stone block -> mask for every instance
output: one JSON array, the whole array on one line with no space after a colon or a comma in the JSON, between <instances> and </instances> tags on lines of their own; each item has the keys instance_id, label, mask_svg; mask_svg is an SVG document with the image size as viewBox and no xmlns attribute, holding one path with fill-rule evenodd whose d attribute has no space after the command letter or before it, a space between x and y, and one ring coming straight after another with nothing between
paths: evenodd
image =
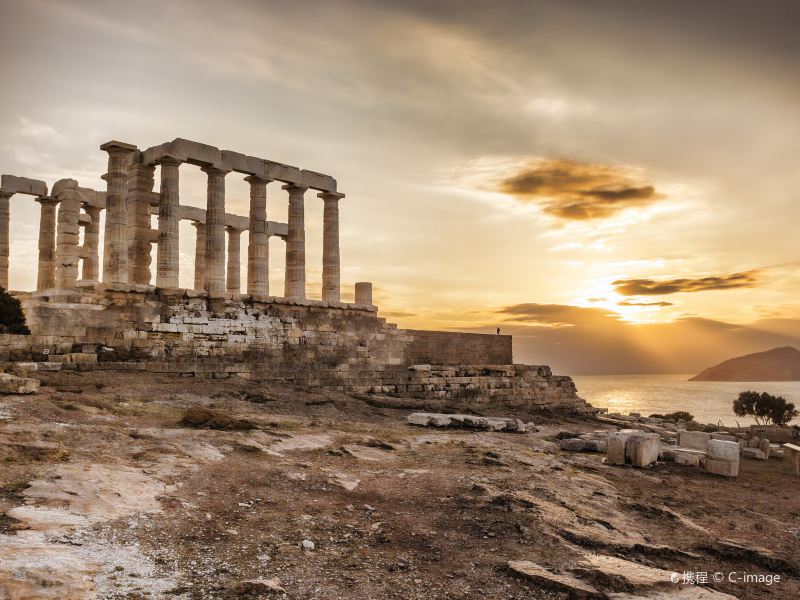
<instances>
[{"instance_id":1,"label":"stone block","mask_svg":"<svg viewBox=\"0 0 800 600\"><path fill-rule=\"evenodd\" d=\"M743 458L747 458L761 460L766 460L766 456L763 451L757 448L748 448L741 449L741 455Z\"/></svg>"},{"instance_id":2,"label":"stone block","mask_svg":"<svg viewBox=\"0 0 800 600\"><path fill-rule=\"evenodd\" d=\"M716 459L710 458L706 458L705 464L706 472L729 477L738 477L739 463L738 456L736 461Z\"/></svg>"},{"instance_id":3,"label":"stone block","mask_svg":"<svg viewBox=\"0 0 800 600\"><path fill-rule=\"evenodd\" d=\"M263 160L267 178L290 184L303 185L303 178L301 170L296 167L267 160Z\"/></svg>"},{"instance_id":4,"label":"stone block","mask_svg":"<svg viewBox=\"0 0 800 600\"><path fill-rule=\"evenodd\" d=\"M335 179L328 175L306 170L302 170L302 181L301 185L314 189L322 191L328 191L335 192L337 189L337 183Z\"/></svg>"},{"instance_id":5,"label":"stone block","mask_svg":"<svg viewBox=\"0 0 800 600\"><path fill-rule=\"evenodd\" d=\"M680 431L678 435L678 445L682 447L706 451L712 436L708 433L696 431Z\"/></svg>"},{"instance_id":6,"label":"stone block","mask_svg":"<svg viewBox=\"0 0 800 600\"><path fill-rule=\"evenodd\" d=\"M38 379L24 377L20 377L7 373L0 373L0 394L27 394L34 393L38 390L40 383Z\"/></svg>"},{"instance_id":7,"label":"stone block","mask_svg":"<svg viewBox=\"0 0 800 600\"><path fill-rule=\"evenodd\" d=\"M708 444L707 451L708 456L710 459L734 461L738 461L739 457L739 445L735 442L719 440L710 440Z\"/></svg>"},{"instance_id":8,"label":"stone block","mask_svg":"<svg viewBox=\"0 0 800 600\"><path fill-rule=\"evenodd\" d=\"M182 161L202 167L209 166L214 166L222 168L223 162L221 151L216 147L180 138L177 138L171 142L171 155Z\"/></svg>"},{"instance_id":9,"label":"stone block","mask_svg":"<svg viewBox=\"0 0 800 600\"><path fill-rule=\"evenodd\" d=\"M725 433L719 433L715 432L710 434L712 439L725 441L738 442L738 437Z\"/></svg>"},{"instance_id":10,"label":"stone block","mask_svg":"<svg viewBox=\"0 0 800 600\"><path fill-rule=\"evenodd\" d=\"M769 458L771 449L770 440L762 438L760 443L759 448L764 455L765 460Z\"/></svg>"},{"instance_id":11,"label":"stone block","mask_svg":"<svg viewBox=\"0 0 800 600\"><path fill-rule=\"evenodd\" d=\"M624 465L626 462L625 450L627 441L631 434L620 432L610 436L608 439L607 452L607 464L616 465Z\"/></svg>"},{"instance_id":12,"label":"stone block","mask_svg":"<svg viewBox=\"0 0 800 600\"><path fill-rule=\"evenodd\" d=\"M634 466L641 468L646 467L657 462L661 447L660 435L654 433L647 433L639 435L633 435L628 438L625 452L627 461Z\"/></svg>"},{"instance_id":13,"label":"stone block","mask_svg":"<svg viewBox=\"0 0 800 600\"><path fill-rule=\"evenodd\" d=\"M0 178L0 190L5 192L38 196L47 196L47 184L43 181L22 177L18 177L13 175L3 174Z\"/></svg>"},{"instance_id":14,"label":"stone block","mask_svg":"<svg viewBox=\"0 0 800 600\"><path fill-rule=\"evenodd\" d=\"M674 461L676 464L700 467L705 460L707 454L700 450L685 448L676 448Z\"/></svg>"}]
</instances>

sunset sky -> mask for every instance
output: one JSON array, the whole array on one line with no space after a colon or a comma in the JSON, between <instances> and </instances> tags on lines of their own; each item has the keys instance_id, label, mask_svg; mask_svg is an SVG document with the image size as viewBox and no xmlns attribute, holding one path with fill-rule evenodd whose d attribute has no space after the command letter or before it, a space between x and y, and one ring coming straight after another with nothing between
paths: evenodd
<instances>
[{"instance_id":1,"label":"sunset sky","mask_svg":"<svg viewBox=\"0 0 800 600\"><path fill-rule=\"evenodd\" d=\"M181 137L333 175L346 197L341 203L342 280L349 299L354 281L372 280L381 314L403 327L513 332L516 361L551 364L563 372L693 372L740 353L800 342L800 35L800 3L792 1L682 0L425 1L215 2L180 0L157 2L0 0L0 172L48 180L72 177L85 186L103 189L106 157L98 145L112 138L146 147ZM29 196L12 198L11 288L34 288L39 207ZM320 294L322 205L312 193L306 200L309 296ZM205 175L188 165L181 168L181 203L205 206ZM247 215L247 183L234 173L227 177L228 211ZM181 280L190 286L193 260L193 228L183 223ZM269 219L285 221L287 197L277 182L268 187ZM282 290L283 242L271 241L272 290Z\"/></svg>"}]
</instances>

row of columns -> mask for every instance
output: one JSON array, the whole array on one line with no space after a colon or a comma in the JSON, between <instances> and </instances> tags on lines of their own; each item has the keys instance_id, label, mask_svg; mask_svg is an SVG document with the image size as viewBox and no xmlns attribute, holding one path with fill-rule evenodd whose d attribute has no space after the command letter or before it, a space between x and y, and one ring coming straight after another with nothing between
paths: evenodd
<instances>
[{"instance_id":1,"label":"row of columns","mask_svg":"<svg viewBox=\"0 0 800 600\"><path fill-rule=\"evenodd\" d=\"M109 155L107 182L103 278L105 282L147 284L151 281L150 261L152 243L157 241L156 287L178 288L180 200L179 191L179 160L169 157L161 159L158 230L151 230L150 198L154 184L155 165L130 165L130 154L136 150L134 146L111 141L101 147ZM39 255L37 289L74 287L78 279L78 268L82 280L99 280L99 220L101 207L84 205L86 216L81 215L81 200L77 194L66 193L56 198L43 196L36 199L41 206L38 247ZM206 223L193 223L197 230L194 288L210 292L240 292L241 229L225 225L225 176L230 172L207 166L203 171L208 175ZM245 179L250 185L249 233L246 289L250 295L269 295L269 254L267 224L267 184L271 181L251 175ZM284 297L296 300L306 299L306 278L304 204L307 187L289 184L283 186L289 197ZM339 214L337 205L343 194L322 192L317 195L323 200L323 255L322 296L324 301L340 302ZM9 249L9 193L0 192L0 286L7 288ZM85 226L83 246L79 245L81 224Z\"/></svg>"}]
</instances>

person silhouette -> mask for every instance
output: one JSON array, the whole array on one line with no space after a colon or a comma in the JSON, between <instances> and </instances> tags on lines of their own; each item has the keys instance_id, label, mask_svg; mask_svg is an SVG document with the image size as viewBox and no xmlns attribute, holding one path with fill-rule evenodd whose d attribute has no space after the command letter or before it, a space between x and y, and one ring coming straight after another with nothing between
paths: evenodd
<instances>
[{"instance_id":1,"label":"person silhouette","mask_svg":"<svg viewBox=\"0 0 800 600\"><path fill-rule=\"evenodd\" d=\"M499 327L497 329L497 335L500 335L501 331Z\"/></svg>"}]
</instances>

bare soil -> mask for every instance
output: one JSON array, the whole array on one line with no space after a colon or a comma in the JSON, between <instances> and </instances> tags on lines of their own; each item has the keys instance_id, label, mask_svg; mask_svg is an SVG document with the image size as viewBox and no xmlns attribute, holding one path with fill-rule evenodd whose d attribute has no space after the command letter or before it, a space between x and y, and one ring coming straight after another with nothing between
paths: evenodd
<instances>
[{"instance_id":1,"label":"bare soil","mask_svg":"<svg viewBox=\"0 0 800 600\"><path fill-rule=\"evenodd\" d=\"M667 462L644 470L604 465L602 455L562 453L554 442L561 431L577 433L610 427L591 419L496 409L484 414L534 420L538 433L510 434L418 428L405 424L409 409L381 407L341 393L303 390L231 380L206 381L141 374L38 372L44 386L34 395L0 397L0 598L187 598L405 599L566 598L554 587L512 574L507 561L525 560L565 573L589 553L613 556L672 572L706 572L710 580L703 588L743 598L800 598L800 478L791 475L788 462L742 460L739 479L729 480ZM621 577L584 576L603 593L646 593ZM727 580L732 572L781 576L773 585ZM711 581L713 573L724 573L723 581Z\"/></svg>"}]
</instances>

